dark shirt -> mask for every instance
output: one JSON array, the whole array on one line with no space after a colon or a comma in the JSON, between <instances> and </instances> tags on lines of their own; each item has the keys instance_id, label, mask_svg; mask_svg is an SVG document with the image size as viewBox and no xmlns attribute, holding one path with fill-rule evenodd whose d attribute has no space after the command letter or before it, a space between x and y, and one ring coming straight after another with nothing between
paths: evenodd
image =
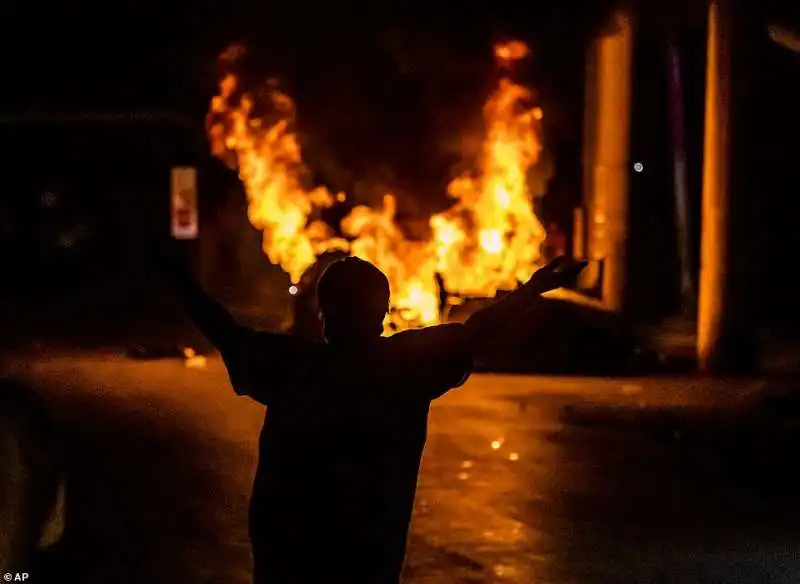
<instances>
[{"instance_id":1,"label":"dark shirt","mask_svg":"<svg viewBox=\"0 0 800 584\"><path fill-rule=\"evenodd\" d=\"M235 390L268 406L260 441L260 458L253 489L250 522L257 582L301 582L398 583L402 568L431 401L465 382L472 367L461 324L452 324L399 333L358 346L320 344L282 335L243 330L220 349Z\"/></svg>"}]
</instances>

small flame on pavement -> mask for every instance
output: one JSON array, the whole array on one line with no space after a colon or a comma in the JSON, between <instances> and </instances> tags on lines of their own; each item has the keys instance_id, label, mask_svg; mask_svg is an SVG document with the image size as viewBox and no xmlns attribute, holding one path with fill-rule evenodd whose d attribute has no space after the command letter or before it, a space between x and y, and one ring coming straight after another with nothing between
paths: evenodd
<instances>
[{"instance_id":1,"label":"small flame on pavement","mask_svg":"<svg viewBox=\"0 0 800 584\"><path fill-rule=\"evenodd\" d=\"M518 453L514 452L511 452L509 456L509 460L513 461L517 461L519 458L519 457Z\"/></svg>"},{"instance_id":2,"label":"small flame on pavement","mask_svg":"<svg viewBox=\"0 0 800 584\"><path fill-rule=\"evenodd\" d=\"M491 444L492 449L497 450L501 448L503 444L503 439L498 439L500 440L494 440Z\"/></svg>"},{"instance_id":3,"label":"small flame on pavement","mask_svg":"<svg viewBox=\"0 0 800 584\"><path fill-rule=\"evenodd\" d=\"M197 354L197 353L193 348L189 347L185 347L183 350L184 359L184 363L187 368L205 368L207 365L207 360L205 356Z\"/></svg>"},{"instance_id":4,"label":"small flame on pavement","mask_svg":"<svg viewBox=\"0 0 800 584\"><path fill-rule=\"evenodd\" d=\"M462 472L458 474L458 479L461 480L466 480L469 478L469 474L465 472Z\"/></svg>"},{"instance_id":5,"label":"small flame on pavement","mask_svg":"<svg viewBox=\"0 0 800 584\"><path fill-rule=\"evenodd\" d=\"M505 565L498 564L498 565L493 566L493 571L496 576L502 578L509 578L515 575L516 571L513 566Z\"/></svg>"}]
</instances>

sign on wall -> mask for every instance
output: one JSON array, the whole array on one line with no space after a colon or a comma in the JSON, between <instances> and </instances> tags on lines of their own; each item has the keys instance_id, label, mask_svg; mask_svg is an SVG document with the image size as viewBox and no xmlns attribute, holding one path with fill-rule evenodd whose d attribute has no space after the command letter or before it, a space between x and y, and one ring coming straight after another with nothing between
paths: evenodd
<instances>
[{"instance_id":1,"label":"sign on wall","mask_svg":"<svg viewBox=\"0 0 800 584\"><path fill-rule=\"evenodd\" d=\"M199 229L197 191L197 170L192 167L173 167L171 173L171 236L177 239L194 239L198 237Z\"/></svg>"}]
</instances>

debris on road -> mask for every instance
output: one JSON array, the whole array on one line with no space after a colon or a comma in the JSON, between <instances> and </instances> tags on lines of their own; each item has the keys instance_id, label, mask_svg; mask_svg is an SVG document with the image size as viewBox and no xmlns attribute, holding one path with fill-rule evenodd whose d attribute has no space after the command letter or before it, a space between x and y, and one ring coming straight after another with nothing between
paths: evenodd
<instances>
[{"instance_id":1,"label":"debris on road","mask_svg":"<svg viewBox=\"0 0 800 584\"><path fill-rule=\"evenodd\" d=\"M183 349L184 363L187 368L205 368L207 365L207 358L203 355L198 354L192 347L186 347Z\"/></svg>"}]
</instances>

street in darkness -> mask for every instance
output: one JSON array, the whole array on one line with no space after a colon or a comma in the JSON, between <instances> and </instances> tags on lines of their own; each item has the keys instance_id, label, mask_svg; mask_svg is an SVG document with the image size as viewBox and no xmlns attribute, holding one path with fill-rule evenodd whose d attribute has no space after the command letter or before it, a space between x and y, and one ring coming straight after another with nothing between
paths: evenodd
<instances>
[{"instance_id":1,"label":"street in darkness","mask_svg":"<svg viewBox=\"0 0 800 584\"><path fill-rule=\"evenodd\" d=\"M794 429L753 406L771 388L763 381L705 381L701 379L603 379L476 375L462 388L433 403L404 578L411 584L499 582L603 583L608 582L793 582L800 568L795 552L798 539L796 489L790 482L798 441ZM220 360L211 357L205 367L194 369L177 360L137 362L113 355L17 362L9 372L41 386L62 427L67 468L68 499L67 530L61 547L38 573L68 574L88 583L249 583L251 559L246 524L248 499L255 466L263 407L232 392Z\"/></svg>"}]
</instances>

